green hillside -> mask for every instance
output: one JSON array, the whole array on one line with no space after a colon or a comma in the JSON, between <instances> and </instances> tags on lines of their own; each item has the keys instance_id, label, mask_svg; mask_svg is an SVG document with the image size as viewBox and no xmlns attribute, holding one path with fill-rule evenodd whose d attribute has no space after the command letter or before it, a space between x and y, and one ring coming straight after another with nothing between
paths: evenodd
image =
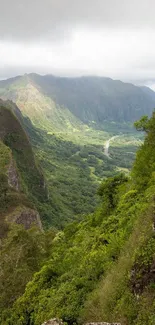
<instances>
[{"instance_id":1,"label":"green hillside","mask_svg":"<svg viewBox=\"0 0 155 325\"><path fill-rule=\"evenodd\" d=\"M81 222L75 222L69 225L61 232L57 233L48 249L49 258L40 271L35 274L32 281L28 283L24 294L13 304L12 308L6 305L2 310L1 325L13 324L22 325L41 325L44 321L54 317L59 317L69 324L98 321L107 322L119 322L123 325L153 325L155 321L155 297L154 272L155 254L154 216L155 166L154 162L155 156L155 113L150 120L146 117L136 124L137 129L145 129L146 135L144 143L138 151L131 174L129 178L121 174L111 177L103 182L98 189L98 194L101 199L101 203L95 213L89 215Z\"/></svg>"},{"instance_id":2,"label":"green hillside","mask_svg":"<svg viewBox=\"0 0 155 325\"><path fill-rule=\"evenodd\" d=\"M120 123L131 123L142 115L146 114L150 115L155 105L155 93L146 87L138 87L131 84L108 78L98 77L65 78L55 77L50 75L42 76L35 74L30 74L6 80L0 82L0 96L4 99L11 99L17 104L23 113L31 119L34 124L42 128L58 132L70 132L83 131L87 130L88 125L94 128L106 129L106 124L111 122Z\"/></svg>"},{"instance_id":3,"label":"green hillside","mask_svg":"<svg viewBox=\"0 0 155 325\"><path fill-rule=\"evenodd\" d=\"M0 218L1 226L1 234L3 237L3 228L6 226L5 221L9 220L11 221L17 219L18 214L20 216L19 212L23 210L26 218L28 208L34 209L39 206L39 202L46 203L48 198L47 191L42 170L39 166L32 150L32 148L28 138L22 126L16 116L13 112L12 107L14 108L14 112L18 115L19 111L12 103L4 102L0 101L0 158L1 196Z\"/></svg>"},{"instance_id":4,"label":"green hillside","mask_svg":"<svg viewBox=\"0 0 155 325\"><path fill-rule=\"evenodd\" d=\"M96 135L96 137L92 138L90 133L90 142L87 142L87 138L82 141L76 141L74 142L64 139L62 135L58 137L54 134L48 134L42 131L38 131L39 138L30 137L35 152L41 166L44 171L48 186L50 206L50 210L48 210L48 214L46 217L46 211L43 212L45 216L45 222L49 225L53 225L61 229L68 221L77 220L81 220L85 214L88 214L93 212L99 200L96 194L97 189L102 179L118 174L122 170L128 174L131 168L134 157L139 144L139 138L128 134L125 138L121 136L116 142L112 142L109 150L111 157L109 158L105 156L104 149L105 139L102 132ZM120 138L120 144L118 141Z\"/></svg>"},{"instance_id":5,"label":"green hillside","mask_svg":"<svg viewBox=\"0 0 155 325\"><path fill-rule=\"evenodd\" d=\"M24 115L30 118L34 125L41 128L49 131L58 132L63 132L67 130L69 131L78 130L84 127L83 123L79 120L69 111L67 107L61 107L50 97L45 95L42 91L29 75L24 75L26 76L16 78L7 83L5 82L0 82L0 95L3 99L7 99L11 100L17 104L21 111Z\"/></svg>"},{"instance_id":6,"label":"green hillside","mask_svg":"<svg viewBox=\"0 0 155 325\"><path fill-rule=\"evenodd\" d=\"M12 304L24 291L26 283L32 279L32 275L41 268L47 257L46 242L46 237L43 232L43 228L38 210L40 210L40 205L44 207L47 202L48 197L44 179L43 173L32 150L30 142L22 126L17 118L17 114L23 124L24 120L19 110L13 103L0 101L0 293L0 312L7 306ZM53 238L54 233L51 229L50 238ZM42 213L41 218L44 218Z\"/></svg>"},{"instance_id":7,"label":"green hillside","mask_svg":"<svg viewBox=\"0 0 155 325\"><path fill-rule=\"evenodd\" d=\"M26 194L29 199L37 208L40 214L43 223L45 227L54 226L61 228L68 222L77 218L81 218L83 214L94 211L97 203L96 192L100 177L91 176L91 170L87 161L85 162L83 157L79 155L80 151L82 155L83 146L76 145L72 142L66 141L53 135L35 128L32 124L29 119L23 117L16 105L8 101L6 102L0 101L0 136L4 144L9 148L17 167L21 185L21 190ZM100 147L95 155L100 154ZM33 150L29 140L30 139L33 146ZM99 162L96 157L96 164ZM95 151L95 146L91 148ZM90 155L86 152L86 157ZM111 170L114 171L114 166Z\"/></svg>"},{"instance_id":8,"label":"green hillside","mask_svg":"<svg viewBox=\"0 0 155 325\"><path fill-rule=\"evenodd\" d=\"M142 135L137 135L131 126L131 121L144 112L150 113L153 101L154 92L149 91L149 94L145 94L141 88L104 78L79 78L75 79L63 78L58 78L50 76L42 76L32 74L10 79L4 81L0 81L0 97L11 100L6 103L16 115L29 137L31 144L45 176L48 189L48 201L44 202L44 206L37 198L37 207L41 215L43 223L48 227L51 225L61 228L68 222L74 220L81 220L85 214L92 213L96 207L98 200L96 195L96 191L102 179L112 176L123 170L127 175L131 168L135 153L140 143L139 139L142 139ZM120 118L114 114L113 106L116 98L116 90L123 106L117 100L118 107L114 110L119 114L121 110L125 111L129 105L124 106L122 99L126 97L126 102L131 104L134 101L133 90L136 94L137 98L142 108L138 111L134 105L134 113L130 109L130 117L122 123ZM110 98L110 106L107 106L108 117L100 120L97 119L101 107L105 115L104 105L98 103L105 92ZM104 153L104 148L107 140L115 135L117 135L116 139L110 143L109 154L110 152L110 159ZM78 108L80 114L85 114L85 109L92 112L85 120L81 115L77 117L77 115L73 108ZM59 102L60 96L64 103ZM90 118L91 114L96 114ZM112 121L110 116L114 116ZM73 94L74 96L74 106L73 103ZM140 102L142 97L143 104ZM94 121L92 124L92 117Z\"/></svg>"},{"instance_id":9,"label":"green hillside","mask_svg":"<svg viewBox=\"0 0 155 325\"><path fill-rule=\"evenodd\" d=\"M0 137L4 144L8 146L11 150L14 158L16 162L21 178L23 181L23 188L25 188L26 193L31 193L40 199L46 199L47 196L44 184L44 178L42 173L38 166L33 153L29 140L20 123L16 117L11 111L11 110L1 105L0 108Z\"/></svg>"},{"instance_id":10,"label":"green hillside","mask_svg":"<svg viewBox=\"0 0 155 325\"><path fill-rule=\"evenodd\" d=\"M109 121L121 122L132 122L144 114L151 114L155 104L155 93L149 89L148 92L146 87L140 88L128 83L124 83L118 80L113 80L109 78L97 77L66 78L55 77L50 75L42 76L35 74L28 75L43 93L51 98L59 105L68 108L72 114L77 117L86 124L96 124L101 127L103 127L103 123Z\"/></svg>"}]
</instances>

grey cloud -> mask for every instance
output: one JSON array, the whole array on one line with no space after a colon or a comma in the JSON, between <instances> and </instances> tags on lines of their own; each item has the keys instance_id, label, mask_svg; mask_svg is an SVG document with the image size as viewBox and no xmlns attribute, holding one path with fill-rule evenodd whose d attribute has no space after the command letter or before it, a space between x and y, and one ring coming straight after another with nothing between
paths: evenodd
<instances>
[{"instance_id":1,"label":"grey cloud","mask_svg":"<svg viewBox=\"0 0 155 325\"><path fill-rule=\"evenodd\" d=\"M147 80L153 82L155 74L155 21L154 17L155 7L155 0L90 0L0 0L0 79L20 74L35 72L42 74L50 73L60 75L70 76L92 74L108 76L113 78L125 80L138 80L138 82Z\"/></svg>"},{"instance_id":2,"label":"grey cloud","mask_svg":"<svg viewBox=\"0 0 155 325\"><path fill-rule=\"evenodd\" d=\"M122 0L44 0L0 0L0 39L3 40L21 41L42 40L43 38L49 40L58 40L72 33L72 31L80 26L85 26L89 28L101 27L111 27L115 28L123 26L130 28L140 28L141 26L153 28L155 27L155 21L154 17L155 7L155 0L132 0L128 1Z\"/></svg>"}]
</instances>

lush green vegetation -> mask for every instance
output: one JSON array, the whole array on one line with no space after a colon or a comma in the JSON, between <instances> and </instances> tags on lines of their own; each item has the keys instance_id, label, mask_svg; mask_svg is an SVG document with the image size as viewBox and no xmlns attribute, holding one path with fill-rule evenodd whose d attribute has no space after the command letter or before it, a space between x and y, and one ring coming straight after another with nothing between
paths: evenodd
<instances>
[{"instance_id":1,"label":"lush green vegetation","mask_svg":"<svg viewBox=\"0 0 155 325\"><path fill-rule=\"evenodd\" d=\"M24 115L28 116L34 124L41 128L51 131L60 132L75 132L80 129L86 131L89 125L94 129L99 129L109 131L111 125L116 128L125 133L123 130L127 129L128 123L132 124L134 120L138 119L141 115L146 114L151 115L153 109L155 105L155 93L146 87L137 87L131 84L108 78L96 77L66 78L55 77L50 75L42 76L35 74L30 74L6 80L0 82L0 96L5 99L11 99L18 105Z\"/></svg>"},{"instance_id":2,"label":"lush green vegetation","mask_svg":"<svg viewBox=\"0 0 155 325\"><path fill-rule=\"evenodd\" d=\"M56 133L44 131L34 127L28 118L24 118L16 106L12 102L8 102L4 105L9 107L19 119L26 132L29 136L30 140L37 157L36 161L29 142L26 135L18 125L15 130L14 124L10 123L10 130L5 136L5 143L10 147L13 152L14 158L16 160L19 173L21 177L22 185L24 191L32 202L35 204L40 213L44 226L48 227L52 225L60 229L68 222L74 220L81 220L83 216L94 211L96 206L99 201L96 195L97 188L103 178L114 175L126 167L126 173L131 167L131 162L135 154L130 155L130 161L126 150L135 152L138 144L130 129L131 134L127 135L124 142L124 137L120 134L120 140L123 144L111 143L116 147L110 147L110 152L112 159L108 159L104 154L104 145L109 136L115 134L115 130L111 125L110 133L99 130L94 130L88 127L82 130L78 129L72 133L67 130L67 133L57 131ZM44 178L46 178L48 190L48 199L46 199L47 192L44 188ZM9 117L4 117L3 124L9 123ZM38 160L43 170L38 167ZM42 170L45 173L43 178ZM115 150L114 155L111 150Z\"/></svg>"},{"instance_id":3,"label":"lush green vegetation","mask_svg":"<svg viewBox=\"0 0 155 325\"><path fill-rule=\"evenodd\" d=\"M4 144L11 149L14 158L16 162L17 166L23 185L23 186L28 196L30 192L33 196L34 195L40 199L46 197L44 186L44 179L41 171L37 165L30 143L26 134L22 127L17 118L11 111L12 110L5 108L7 107L0 106L0 118L1 138Z\"/></svg>"},{"instance_id":4,"label":"lush green vegetation","mask_svg":"<svg viewBox=\"0 0 155 325\"><path fill-rule=\"evenodd\" d=\"M139 139L144 139L142 134L135 136L129 126L127 134L116 133L112 125L109 134L101 130L95 130L90 127L78 129L73 133L55 132L47 131L47 127L40 129L33 127L29 119L22 117L15 107L10 104L10 110L1 105L0 112L0 165L1 169L0 178L0 288L1 295L0 302L0 324L5 325L39 325L47 319L54 317L61 318L70 325L74 323L82 323L86 321L119 321L123 325L153 325L155 321L154 315L155 299L155 278L154 274L155 256L155 237L154 233L155 213L154 195L155 189L155 113L150 120L146 115L139 121L134 124L138 130L146 132L146 139L138 151L131 175L129 173L136 150L140 143ZM53 225L60 230L51 229L43 233L34 228L27 231L17 225L10 225L7 221L7 216L11 214L14 209L20 209L24 206L33 208L37 207L46 229ZM17 170L21 186L19 193L8 185L8 168L12 158ZM110 159L104 153L105 140L117 134L110 144ZM44 179L48 181L48 192L46 187ZM30 142L33 146L34 155Z\"/></svg>"},{"instance_id":5,"label":"lush green vegetation","mask_svg":"<svg viewBox=\"0 0 155 325\"><path fill-rule=\"evenodd\" d=\"M0 106L0 153L0 238L2 238L7 234L8 228L7 219L7 215L11 219L12 212L18 209L18 211L21 207L34 208L34 203L39 200L40 196L44 199L46 196L46 191L40 186L43 176L36 164L33 152L30 144L28 138L19 122L14 114L8 109L6 107ZM11 179L16 184L18 184L18 189L11 183Z\"/></svg>"},{"instance_id":6,"label":"lush green vegetation","mask_svg":"<svg viewBox=\"0 0 155 325\"><path fill-rule=\"evenodd\" d=\"M147 120L144 125L144 120L135 125L139 129L144 128L147 133L144 143L138 151L132 172L129 178L123 174L115 175L102 182L98 190L101 202L97 210L86 217L80 223L76 221L66 226L64 230L55 235L53 240L46 245L47 255L47 262L44 256L40 258L44 265L39 272L35 273L32 280L27 284L25 293L21 296L23 288L18 294L19 298L10 304L8 300L2 309L1 324L6 325L16 324L21 325L39 325L47 319L54 317L60 317L69 324L87 321L102 321L119 322L123 325L153 325L155 321L155 284L154 268L155 262L155 240L154 227L155 219L154 215L155 211L154 197L155 187L155 162L155 113L152 118Z\"/></svg>"},{"instance_id":7,"label":"lush green vegetation","mask_svg":"<svg viewBox=\"0 0 155 325\"><path fill-rule=\"evenodd\" d=\"M144 114L151 114L154 107L155 101L154 92L145 91L145 89L116 80L113 80L109 78L95 77L67 78L54 77L49 75L45 76L40 76L36 74L31 74L26 77L40 89L41 93L53 100L62 108L66 108L81 121L87 124L90 123L96 127L102 127L103 122L132 122Z\"/></svg>"},{"instance_id":8,"label":"lush green vegetation","mask_svg":"<svg viewBox=\"0 0 155 325\"><path fill-rule=\"evenodd\" d=\"M102 180L123 171L128 174L133 162L138 145L138 138L133 130L131 121L146 112L150 114L153 104L153 91L148 95L141 88L104 78L57 78L50 76L42 76L31 74L9 80L0 81L0 95L16 102L21 111L11 102L6 103L19 119L29 136L42 170L39 169L36 158L32 159L32 152L28 151L25 155L12 147L13 153L18 165L25 190L39 211L45 227L52 225L62 229L67 222L74 220L81 220L83 216L94 211L99 201L96 195L97 188ZM104 155L104 146L106 141L114 135L119 135L118 139L110 144L110 159ZM11 146L11 140L15 144L16 138L12 131L11 136L7 135L6 144ZM46 200L46 191L41 190L44 184L43 170L47 182L48 194L48 200ZM25 115L24 119L21 112Z\"/></svg>"},{"instance_id":9,"label":"lush green vegetation","mask_svg":"<svg viewBox=\"0 0 155 325\"><path fill-rule=\"evenodd\" d=\"M97 133L94 143L89 144L89 137L85 139L84 143L76 138L77 143L70 141L64 140L62 136L39 131L40 139L36 141L35 138L31 137L33 146L41 166L44 171L48 184L50 207L51 215L46 213L42 220L59 228L64 226L68 221L79 220L85 215L94 212L99 200L96 195L97 188L103 179L116 175L123 170L128 174L131 168L135 153L139 144L138 137L128 136L128 140L121 135L119 143L118 141L111 143L110 150L111 159L105 156L104 149L105 138L103 136L102 132L100 132L97 139ZM103 140L101 141L100 137L102 134Z\"/></svg>"},{"instance_id":10,"label":"lush green vegetation","mask_svg":"<svg viewBox=\"0 0 155 325\"><path fill-rule=\"evenodd\" d=\"M22 226L16 225L14 224L8 227L8 235L6 239L2 239L0 246L0 293L1 291L0 300L0 309L1 311L10 306L12 306L13 302L24 292L25 286L31 279L34 272L38 271L48 258L47 241L48 236L48 247L50 247L50 240L52 240L54 236L54 232L50 230L50 238L47 234L41 233L39 229L32 228L29 230L24 230Z\"/></svg>"},{"instance_id":11,"label":"lush green vegetation","mask_svg":"<svg viewBox=\"0 0 155 325\"><path fill-rule=\"evenodd\" d=\"M24 118L16 106L12 102L8 102L1 105L1 128L4 128L4 142L12 151L18 170L23 190L37 208L41 216L42 221L45 227L52 225L60 229L62 229L67 222L75 220L81 220L85 214L93 213L99 201L97 197L96 192L101 180L108 176L112 176L123 170L128 173L137 147L138 141L130 134L125 136L119 135L120 143L114 142L110 148L111 159L107 158L104 153L104 145L109 136L113 135L115 131L112 127L109 133L99 130L94 130L88 127L87 130L80 131L79 129L72 133L68 131L66 135L62 132L52 133L34 127L28 118ZM37 157L34 157L30 143L25 133L15 116L17 116L26 132L29 136L30 140ZM11 113L5 106L12 110L15 115L10 115ZM127 154L132 150L133 154ZM11 121L14 116L14 122ZM38 161L42 169L39 167ZM45 186L45 178L47 182Z\"/></svg>"}]
</instances>

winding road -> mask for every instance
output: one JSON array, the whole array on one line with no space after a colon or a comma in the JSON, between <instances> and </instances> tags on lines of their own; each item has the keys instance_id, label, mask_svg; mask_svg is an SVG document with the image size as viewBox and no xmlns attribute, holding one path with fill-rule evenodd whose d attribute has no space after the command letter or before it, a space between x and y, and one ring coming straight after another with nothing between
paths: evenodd
<instances>
[{"instance_id":1,"label":"winding road","mask_svg":"<svg viewBox=\"0 0 155 325\"><path fill-rule=\"evenodd\" d=\"M112 137L108 140L105 142L104 149L104 153L109 159L110 157L109 150L110 142L119 136L114 136Z\"/></svg>"}]
</instances>

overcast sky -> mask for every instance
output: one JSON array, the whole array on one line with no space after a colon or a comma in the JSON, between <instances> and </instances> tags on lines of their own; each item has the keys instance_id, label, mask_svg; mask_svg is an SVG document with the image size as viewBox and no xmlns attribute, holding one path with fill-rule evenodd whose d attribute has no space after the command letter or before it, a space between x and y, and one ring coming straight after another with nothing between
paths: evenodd
<instances>
[{"instance_id":1,"label":"overcast sky","mask_svg":"<svg viewBox=\"0 0 155 325\"><path fill-rule=\"evenodd\" d=\"M67 76L94 75L107 76L112 78L148 84L155 83L155 0L44 0L0 0L0 77L1 79L25 73L32 72L44 74L48 73Z\"/></svg>"}]
</instances>

